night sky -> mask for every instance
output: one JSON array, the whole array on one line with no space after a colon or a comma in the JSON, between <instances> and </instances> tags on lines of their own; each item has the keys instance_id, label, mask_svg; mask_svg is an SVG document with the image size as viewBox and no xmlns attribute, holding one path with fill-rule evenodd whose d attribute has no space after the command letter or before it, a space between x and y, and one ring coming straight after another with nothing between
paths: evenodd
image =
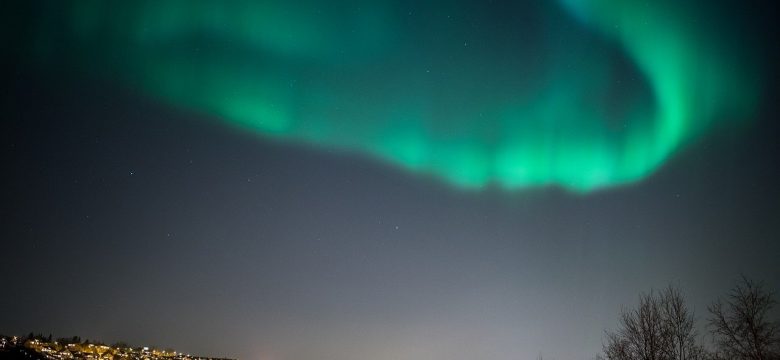
<instances>
[{"instance_id":1,"label":"night sky","mask_svg":"<svg viewBox=\"0 0 780 360\"><path fill-rule=\"evenodd\" d=\"M0 334L41 333L173 348L189 353L263 360L518 359L591 359L600 352L604 329L615 327L621 307L634 305L640 292L673 284L681 287L703 326L708 304L727 291L742 273L780 292L780 160L775 10L769 2L553 0L545 1L293 1L182 1L36 1L2 5L2 183L0 240Z\"/></svg>"}]
</instances>

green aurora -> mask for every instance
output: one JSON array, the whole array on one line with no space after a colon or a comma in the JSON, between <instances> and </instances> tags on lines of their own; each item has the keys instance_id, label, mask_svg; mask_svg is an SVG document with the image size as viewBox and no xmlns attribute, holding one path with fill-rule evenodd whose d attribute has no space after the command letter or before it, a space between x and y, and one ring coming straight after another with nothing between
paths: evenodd
<instances>
[{"instance_id":1,"label":"green aurora","mask_svg":"<svg viewBox=\"0 0 780 360\"><path fill-rule=\"evenodd\" d=\"M443 2L330 0L246 1L104 1L42 2L47 14L29 23L27 54L44 68L59 61L85 75L109 80L186 111L207 115L227 124L272 139L366 155L412 172L438 178L461 189L481 189L491 185L510 190L553 185L580 193L637 182L654 172L685 144L705 133L717 121L739 122L750 117L759 94L755 66L737 41L723 41L725 25L709 13L680 1L596 0L529 1L521 5L512 2L460 1Z\"/></svg>"}]
</instances>

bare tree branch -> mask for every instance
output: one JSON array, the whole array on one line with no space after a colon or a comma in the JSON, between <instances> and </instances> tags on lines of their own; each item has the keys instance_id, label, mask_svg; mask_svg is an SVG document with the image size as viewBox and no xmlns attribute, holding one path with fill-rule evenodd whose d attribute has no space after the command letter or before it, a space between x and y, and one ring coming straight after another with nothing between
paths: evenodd
<instances>
[{"instance_id":1,"label":"bare tree branch","mask_svg":"<svg viewBox=\"0 0 780 360\"><path fill-rule=\"evenodd\" d=\"M697 335L695 331L695 319L693 313L687 307L680 291L670 286L670 287L658 293L652 291L648 294L640 294L639 305L636 309L622 311L618 330L614 332L606 331L606 342L603 346L604 357L608 360L701 360L704 356L704 350L697 342Z\"/></svg>"},{"instance_id":2,"label":"bare tree branch","mask_svg":"<svg viewBox=\"0 0 780 360\"><path fill-rule=\"evenodd\" d=\"M779 322L769 320L769 313L776 303L771 292L765 289L762 284L754 282L743 276L741 280L728 294L725 300L719 299L707 308L712 316L707 321L717 349L718 357L742 360L775 360L780 359L780 326Z\"/></svg>"}]
</instances>

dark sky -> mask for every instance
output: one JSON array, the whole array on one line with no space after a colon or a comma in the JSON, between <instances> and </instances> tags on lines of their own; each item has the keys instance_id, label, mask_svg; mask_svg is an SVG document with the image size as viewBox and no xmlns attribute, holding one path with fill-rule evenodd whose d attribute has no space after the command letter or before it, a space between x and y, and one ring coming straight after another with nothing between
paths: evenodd
<instances>
[{"instance_id":1,"label":"dark sky","mask_svg":"<svg viewBox=\"0 0 780 360\"><path fill-rule=\"evenodd\" d=\"M355 152L296 144L224 126L215 116L170 105L117 80L80 74L70 65L40 67L24 56L3 59L2 132L3 160L0 243L0 333L23 334L31 331L140 345L158 345L192 353L255 359L327 360L374 359L534 359L592 359L601 349L603 329L614 328L621 306L633 306L640 292L673 284L682 288L702 325L708 303L727 291L742 273L780 291L780 188L777 106L777 69L773 66L760 67L762 83L754 114L740 126L717 125L683 146L653 174L633 184L580 194L554 187L513 190L465 190L434 177L417 174ZM749 25L743 35L763 65L778 60L770 7L757 1L734 13Z\"/></svg>"}]
</instances>

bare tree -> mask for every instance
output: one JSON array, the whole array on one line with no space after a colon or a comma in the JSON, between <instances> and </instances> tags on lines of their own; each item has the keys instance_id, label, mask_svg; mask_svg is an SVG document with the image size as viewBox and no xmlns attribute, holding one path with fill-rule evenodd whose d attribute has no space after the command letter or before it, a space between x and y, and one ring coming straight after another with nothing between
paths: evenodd
<instances>
[{"instance_id":1,"label":"bare tree","mask_svg":"<svg viewBox=\"0 0 780 360\"><path fill-rule=\"evenodd\" d=\"M606 342L603 347L604 354L607 360L698 360L702 358L704 353L702 347L696 343L695 320L693 313L688 310L681 292L672 286L659 293L641 294L639 305L636 309L624 310L621 315L618 331L606 333Z\"/></svg>"},{"instance_id":2,"label":"bare tree","mask_svg":"<svg viewBox=\"0 0 780 360\"><path fill-rule=\"evenodd\" d=\"M780 325L775 321L769 320L770 311L776 303L771 292L765 289L763 284L754 282L743 276L741 280L731 291L724 300L719 299L708 308L711 315L708 324L716 345L717 357L727 359L750 360L773 360L780 359Z\"/></svg>"},{"instance_id":3,"label":"bare tree","mask_svg":"<svg viewBox=\"0 0 780 360\"><path fill-rule=\"evenodd\" d=\"M697 343L697 333L695 327L695 317L693 312L687 308L684 298L679 289L669 286L660 295L661 316L664 322L664 333L666 339L664 348L666 359L677 360L699 360L703 358L705 353L703 347Z\"/></svg>"}]
</instances>

